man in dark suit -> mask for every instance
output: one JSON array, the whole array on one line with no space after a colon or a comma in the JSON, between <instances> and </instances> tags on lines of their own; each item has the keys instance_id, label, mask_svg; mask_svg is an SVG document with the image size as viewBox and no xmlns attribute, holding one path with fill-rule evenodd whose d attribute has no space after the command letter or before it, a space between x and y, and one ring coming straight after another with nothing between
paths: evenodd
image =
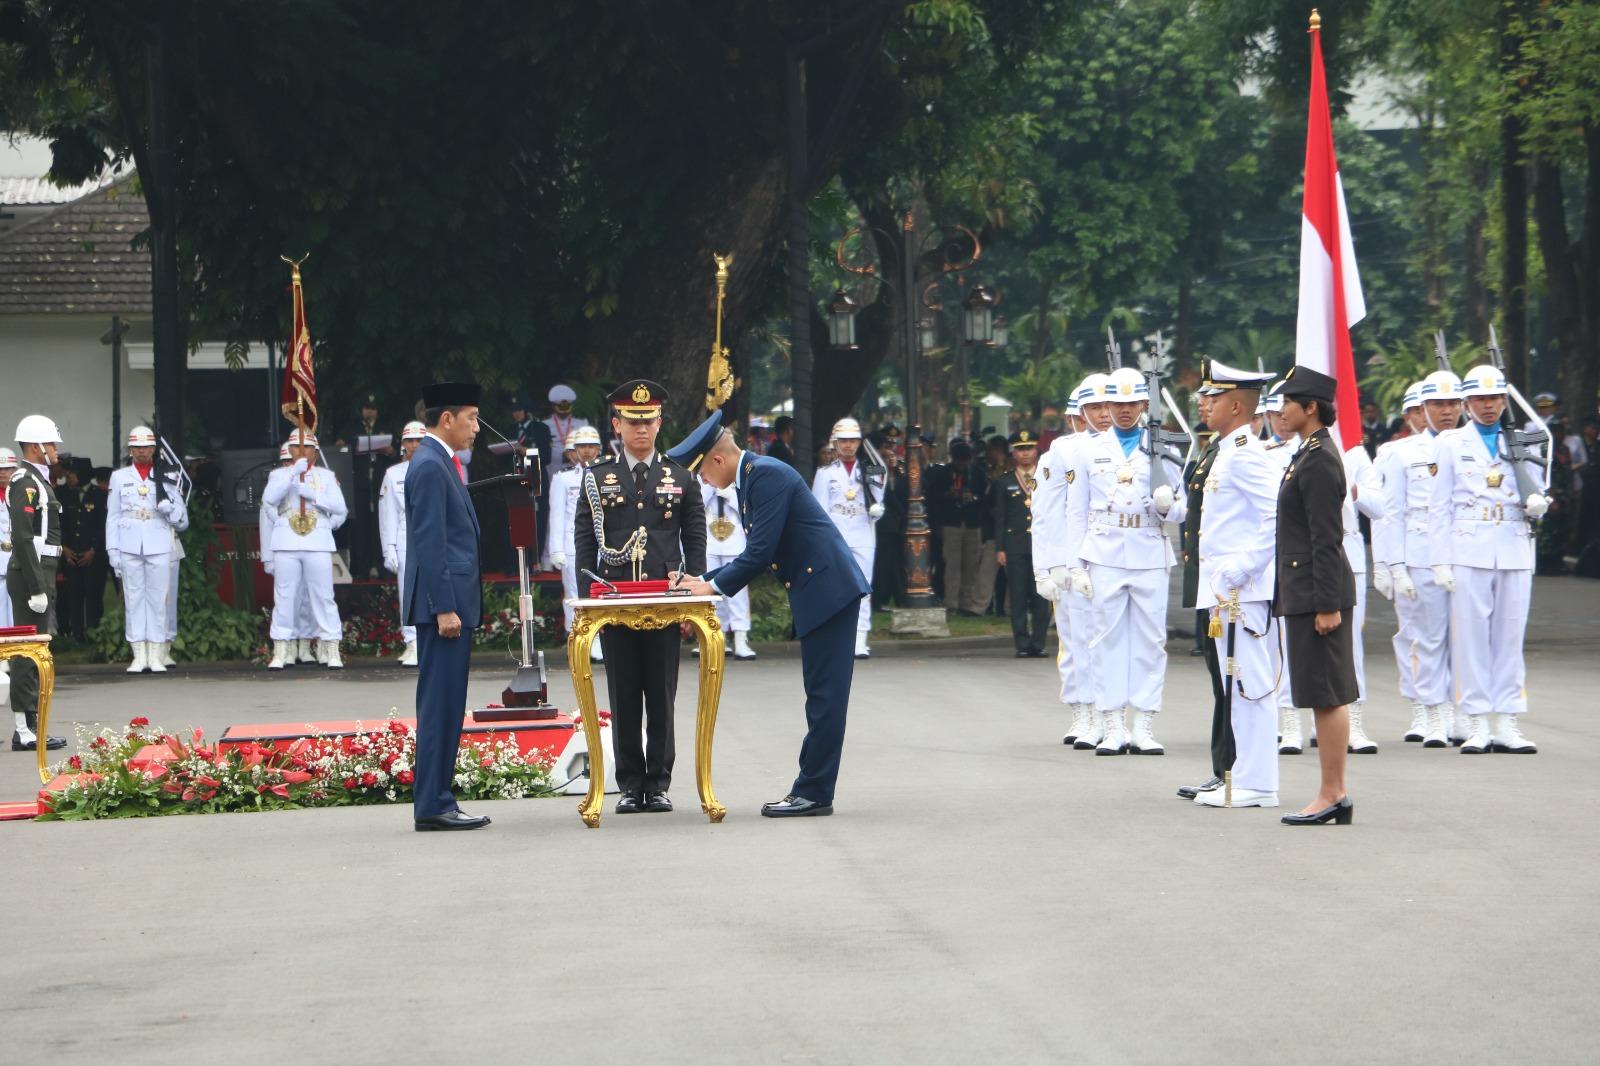
<instances>
[{"instance_id":1,"label":"man in dark suit","mask_svg":"<svg viewBox=\"0 0 1600 1066\"><path fill-rule=\"evenodd\" d=\"M610 581L663 580L671 570L703 571L707 552L702 492L691 471L655 449L666 391L658 384L640 379L623 383L608 399L614 408L613 429L623 445L622 453L597 460L583 472L574 530L575 564ZM675 757L674 710L682 639L676 626L652 631L609 625L600 632L612 711L617 784L622 794L616 813L671 812L668 794ZM595 500L600 501L599 536L596 531Z\"/></svg>"},{"instance_id":2,"label":"man in dark suit","mask_svg":"<svg viewBox=\"0 0 1600 1066\"><path fill-rule=\"evenodd\" d=\"M778 416L774 424L774 438L768 447L766 453L769 457L777 459L792 467L796 466L793 452L794 432L794 420L790 415Z\"/></svg>"},{"instance_id":3,"label":"man in dark suit","mask_svg":"<svg viewBox=\"0 0 1600 1066\"><path fill-rule=\"evenodd\" d=\"M457 807L452 785L464 716L473 630L481 623L482 603L479 555L480 528L457 452L471 447L478 432L479 385L462 383L436 383L423 390L425 437L414 453L405 479L406 545L403 622L416 627L419 665L417 687L417 742L414 772L414 813L416 830L467 830L488 826L487 816L468 816Z\"/></svg>"},{"instance_id":4,"label":"man in dark suit","mask_svg":"<svg viewBox=\"0 0 1600 1066\"><path fill-rule=\"evenodd\" d=\"M788 591L794 627L800 639L808 730L800 752L800 771L785 799L763 805L763 817L831 815L844 735L854 659L853 651L860 598L871 591L848 546L801 476L781 461L745 452L721 426L722 412L716 412L670 453L715 487L736 486L746 538L746 551L729 564L698 578L687 577L682 585L698 595L734 595L762 572L773 571Z\"/></svg>"}]
</instances>

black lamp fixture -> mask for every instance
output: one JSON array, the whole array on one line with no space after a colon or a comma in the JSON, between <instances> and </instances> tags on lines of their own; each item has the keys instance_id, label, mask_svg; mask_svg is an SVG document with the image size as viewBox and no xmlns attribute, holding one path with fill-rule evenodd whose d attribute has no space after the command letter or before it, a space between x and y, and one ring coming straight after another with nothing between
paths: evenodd
<instances>
[{"instance_id":1,"label":"black lamp fixture","mask_svg":"<svg viewBox=\"0 0 1600 1066\"><path fill-rule=\"evenodd\" d=\"M849 350L858 350L855 317L862 307L845 289L841 288L836 290L828 307L829 313L828 324L830 344L834 349Z\"/></svg>"},{"instance_id":2,"label":"black lamp fixture","mask_svg":"<svg viewBox=\"0 0 1600 1066\"><path fill-rule=\"evenodd\" d=\"M994 344L994 308L998 302L996 295L985 286L980 284L974 287L963 302L963 316L964 338L967 344L990 346Z\"/></svg>"}]
</instances>

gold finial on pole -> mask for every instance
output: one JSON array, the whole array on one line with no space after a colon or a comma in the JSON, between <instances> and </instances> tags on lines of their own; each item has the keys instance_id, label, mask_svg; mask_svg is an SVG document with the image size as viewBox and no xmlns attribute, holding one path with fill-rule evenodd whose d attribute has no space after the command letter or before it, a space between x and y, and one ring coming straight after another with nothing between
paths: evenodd
<instances>
[{"instance_id":1,"label":"gold finial on pole","mask_svg":"<svg viewBox=\"0 0 1600 1066\"><path fill-rule=\"evenodd\" d=\"M1309 21L1309 32L1319 31L1321 27L1321 17L1318 9L1313 8Z\"/></svg>"},{"instance_id":2,"label":"gold finial on pole","mask_svg":"<svg viewBox=\"0 0 1600 1066\"><path fill-rule=\"evenodd\" d=\"M708 411L716 411L729 399L737 384L732 372L729 357L729 350L723 345L722 336L724 305L729 275L729 268L734 258L732 253L720 254L712 252L715 264L716 304L715 333L708 370L705 405Z\"/></svg>"},{"instance_id":3,"label":"gold finial on pole","mask_svg":"<svg viewBox=\"0 0 1600 1066\"><path fill-rule=\"evenodd\" d=\"M291 266L292 270L292 280L296 282L300 281L300 267L309 257L309 252L303 255L298 259L293 259L288 256L280 255L280 259Z\"/></svg>"}]
</instances>

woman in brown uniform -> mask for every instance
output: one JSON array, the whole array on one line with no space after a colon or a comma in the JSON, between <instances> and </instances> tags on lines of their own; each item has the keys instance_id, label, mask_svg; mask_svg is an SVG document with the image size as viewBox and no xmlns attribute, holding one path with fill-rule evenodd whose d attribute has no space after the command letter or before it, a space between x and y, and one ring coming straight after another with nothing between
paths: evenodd
<instances>
[{"instance_id":1,"label":"woman in brown uniform","mask_svg":"<svg viewBox=\"0 0 1600 1066\"><path fill-rule=\"evenodd\" d=\"M1342 506L1347 490L1341 453L1327 430L1335 421L1336 380L1301 365L1292 369L1278 390L1284 397L1282 416L1287 431L1298 434L1304 443L1287 468L1278 493L1276 615L1283 617L1288 653L1292 697L1295 706L1314 709L1322 783L1315 799L1298 813L1282 817L1284 825L1351 824L1354 808L1346 792L1344 778L1349 731L1348 704L1359 696L1353 654L1353 611L1356 601L1354 577L1343 549Z\"/></svg>"}]
</instances>

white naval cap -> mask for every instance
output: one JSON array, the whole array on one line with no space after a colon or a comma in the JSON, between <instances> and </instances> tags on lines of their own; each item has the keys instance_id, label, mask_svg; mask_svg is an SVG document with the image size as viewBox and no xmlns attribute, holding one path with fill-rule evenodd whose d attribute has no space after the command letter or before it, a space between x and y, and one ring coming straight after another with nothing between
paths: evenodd
<instances>
[{"instance_id":1,"label":"white naval cap","mask_svg":"<svg viewBox=\"0 0 1600 1066\"><path fill-rule=\"evenodd\" d=\"M563 384L557 384L548 391L548 400L552 403L558 404L563 403L571 403L576 400L577 394L570 386Z\"/></svg>"},{"instance_id":2,"label":"white naval cap","mask_svg":"<svg viewBox=\"0 0 1600 1066\"><path fill-rule=\"evenodd\" d=\"M1215 360L1207 359L1202 371L1202 383L1199 393L1205 395L1219 395L1227 391L1239 389L1254 390L1264 390L1275 375L1261 371L1251 371L1234 368Z\"/></svg>"},{"instance_id":3,"label":"white naval cap","mask_svg":"<svg viewBox=\"0 0 1600 1066\"><path fill-rule=\"evenodd\" d=\"M573 449L581 444L601 445L601 441L598 429L592 426L578 426L568 433L564 443L564 449Z\"/></svg>"},{"instance_id":4,"label":"white naval cap","mask_svg":"<svg viewBox=\"0 0 1600 1066\"><path fill-rule=\"evenodd\" d=\"M1402 413L1421 406L1422 402L1421 394L1422 382L1413 382L1404 392L1401 408Z\"/></svg>"}]
</instances>

